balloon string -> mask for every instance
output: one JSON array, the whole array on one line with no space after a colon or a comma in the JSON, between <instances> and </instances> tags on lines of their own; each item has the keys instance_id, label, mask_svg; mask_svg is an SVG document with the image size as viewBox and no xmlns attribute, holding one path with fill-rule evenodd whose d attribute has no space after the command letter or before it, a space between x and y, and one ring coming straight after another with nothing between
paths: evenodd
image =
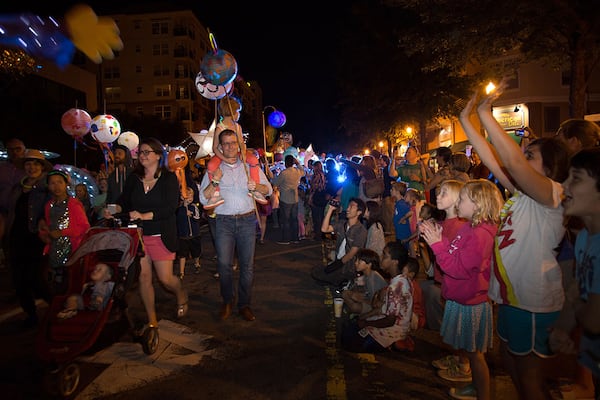
<instances>
[{"instance_id":1,"label":"balloon string","mask_svg":"<svg viewBox=\"0 0 600 400\"><path fill-rule=\"evenodd\" d=\"M209 31L209 40L214 53L216 53L218 49L218 48L215 37L214 37L213 33Z\"/></svg>"}]
</instances>

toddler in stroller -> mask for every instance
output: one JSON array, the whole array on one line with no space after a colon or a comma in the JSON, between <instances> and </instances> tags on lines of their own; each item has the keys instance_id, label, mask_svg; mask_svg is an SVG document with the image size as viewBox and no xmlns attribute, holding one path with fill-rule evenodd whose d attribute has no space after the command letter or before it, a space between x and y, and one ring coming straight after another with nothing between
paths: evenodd
<instances>
[{"instance_id":1,"label":"toddler in stroller","mask_svg":"<svg viewBox=\"0 0 600 400\"><path fill-rule=\"evenodd\" d=\"M90 275L91 281L85 283L80 294L73 294L68 297L65 302L65 308L56 315L60 319L64 319L71 318L77 314L78 310L103 310L107 303L112 293L115 283L111 281L113 275L113 271L111 267L104 263L97 263ZM91 289L91 295L86 305L85 303L86 295Z\"/></svg>"}]
</instances>

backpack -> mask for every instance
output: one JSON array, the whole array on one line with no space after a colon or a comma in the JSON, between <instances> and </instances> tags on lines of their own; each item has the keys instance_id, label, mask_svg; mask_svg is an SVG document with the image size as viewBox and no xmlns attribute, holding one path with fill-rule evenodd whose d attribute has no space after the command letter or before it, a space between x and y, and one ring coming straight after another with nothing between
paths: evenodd
<instances>
[{"instance_id":1,"label":"backpack","mask_svg":"<svg viewBox=\"0 0 600 400\"><path fill-rule=\"evenodd\" d=\"M376 198L382 195L385 189L384 181L382 177L377 177L367 180L363 180L363 189L364 195L368 198Z\"/></svg>"}]
</instances>

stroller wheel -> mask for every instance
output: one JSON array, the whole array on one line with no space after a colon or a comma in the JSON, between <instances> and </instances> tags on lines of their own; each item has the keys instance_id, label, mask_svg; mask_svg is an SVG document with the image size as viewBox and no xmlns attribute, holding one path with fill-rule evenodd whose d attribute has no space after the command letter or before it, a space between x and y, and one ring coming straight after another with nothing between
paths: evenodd
<instances>
[{"instance_id":1,"label":"stroller wheel","mask_svg":"<svg viewBox=\"0 0 600 400\"><path fill-rule=\"evenodd\" d=\"M79 366L75 363L69 364L58 372L58 378L57 382L58 386L58 391L61 396L67 397L73 394L77 388L80 380L80 370Z\"/></svg>"},{"instance_id":2,"label":"stroller wheel","mask_svg":"<svg viewBox=\"0 0 600 400\"><path fill-rule=\"evenodd\" d=\"M157 327L147 326L142 335L142 345L144 353L150 355L155 353L158 348L159 342L159 333Z\"/></svg>"}]
</instances>

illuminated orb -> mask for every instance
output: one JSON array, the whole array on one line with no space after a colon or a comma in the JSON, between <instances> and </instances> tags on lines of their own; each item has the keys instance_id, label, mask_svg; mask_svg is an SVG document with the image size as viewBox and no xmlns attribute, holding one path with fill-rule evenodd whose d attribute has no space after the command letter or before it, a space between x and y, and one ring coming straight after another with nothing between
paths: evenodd
<instances>
[{"instance_id":1,"label":"illuminated orb","mask_svg":"<svg viewBox=\"0 0 600 400\"><path fill-rule=\"evenodd\" d=\"M101 143L112 143L119 137L121 128L118 120L111 115L107 114L102 114L93 118L90 130L92 135L95 140Z\"/></svg>"},{"instance_id":2,"label":"illuminated orb","mask_svg":"<svg viewBox=\"0 0 600 400\"><path fill-rule=\"evenodd\" d=\"M268 117L268 124L275 128L281 128L286 122L286 118L285 114L280 111L273 111Z\"/></svg>"}]
</instances>

